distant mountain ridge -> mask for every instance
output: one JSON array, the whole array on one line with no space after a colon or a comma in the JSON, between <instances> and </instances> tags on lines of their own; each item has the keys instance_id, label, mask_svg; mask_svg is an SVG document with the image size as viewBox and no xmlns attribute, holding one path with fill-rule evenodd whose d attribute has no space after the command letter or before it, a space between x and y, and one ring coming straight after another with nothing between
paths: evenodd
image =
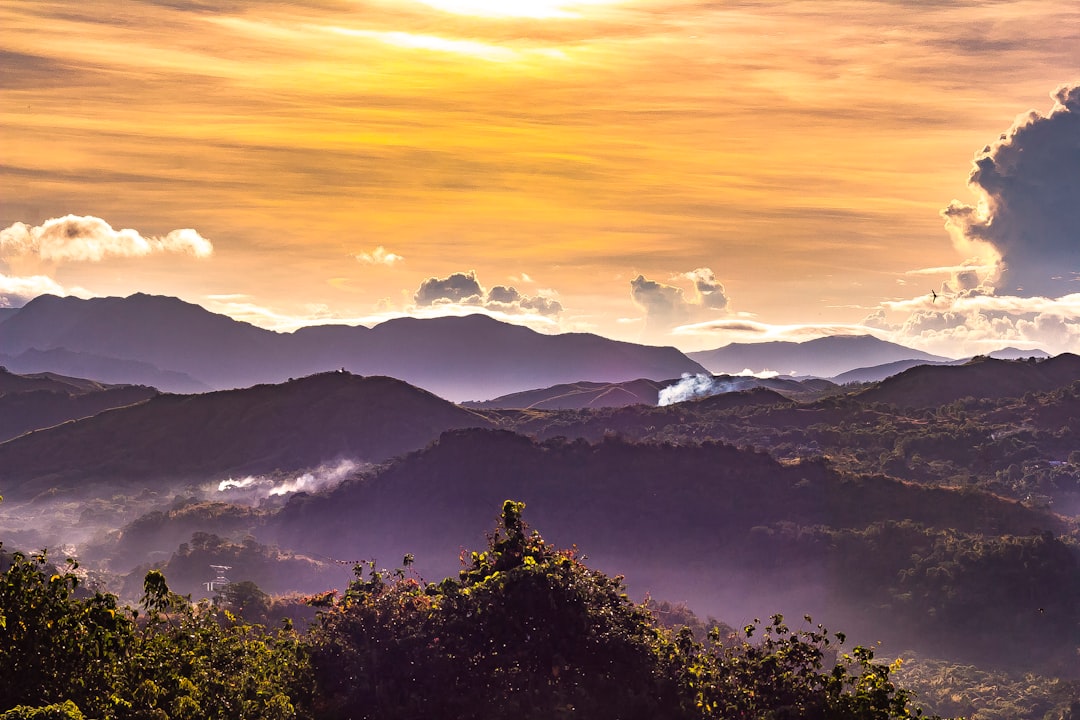
<instances>
[{"instance_id":1,"label":"distant mountain ridge","mask_svg":"<svg viewBox=\"0 0 1080 720\"><path fill-rule=\"evenodd\" d=\"M684 372L704 372L704 368L674 348L637 345L582 333L547 335L480 314L429 319L399 318L370 328L347 326L308 327L289 333L277 333L210 312L199 306L169 297L136 294L126 298L97 298L86 300L70 297L40 296L3 321L0 331L0 354L20 358L33 351L63 351L120 361L145 363L158 371L182 374L213 388L226 389L280 381L340 367L361 375L390 375L453 400L480 400L545 385L582 381L609 382L677 377Z\"/></svg>"},{"instance_id":2,"label":"distant mountain ridge","mask_svg":"<svg viewBox=\"0 0 1080 720\"><path fill-rule=\"evenodd\" d=\"M772 371L785 375L809 375L824 378L832 378L855 369L906 360L916 360L928 362L951 362L951 358L935 355L878 339L871 335L837 335L801 342L734 343L712 350L688 353L689 357L699 362L715 374L737 374L748 369L756 373Z\"/></svg>"}]
</instances>

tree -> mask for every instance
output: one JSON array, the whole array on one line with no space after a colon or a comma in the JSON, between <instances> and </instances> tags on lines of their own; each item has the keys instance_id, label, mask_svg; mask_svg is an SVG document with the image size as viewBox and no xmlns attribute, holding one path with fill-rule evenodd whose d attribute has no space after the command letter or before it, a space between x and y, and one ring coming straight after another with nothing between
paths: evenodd
<instances>
[{"instance_id":1,"label":"tree","mask_svg":"<svg viewBox=\"0 0 1080 720\"><path fill-rule=\"evenodd\" d=\"M94 717L107 716L111 710L110 690L121 660L133 640L133 622L118 606L114 595L98 593L81 598L75 596L79 581L74 572L78 564L69 558L65 571L50 565L44 552L28 556L16 551L11 556L11 564L0 577L0 711L20 706L37 707L71 700L80 709Z\"/></svg>"},{"instance_id":2,"label":"tree","mask_svg":"<svg viewBox=\"0 0 1080 720\"><path fill-rule=\"evenodd\" d=\"M503 505L501 522L484 551L464 554L460 577L422 585L403 568L393 572L377 571L373 562L359 567L347 593L324 614L312 635L312 654L319 718L564 718L822 718L852 720L913 717L906 694L889 680L889 667L873 663L872 651L857 647L826 669L826 659L842 639L821 629L791 633L778 615L764 630L761 642L750 642L757 626L747 627L745 641L725 645L716 631L707 643L697 642L686 628L674 634L658 627L647 607L630 602L621 581L585 567L574 550L556 550L522 523L523 504L508 500Z\"/></svg>"}]
</instances>

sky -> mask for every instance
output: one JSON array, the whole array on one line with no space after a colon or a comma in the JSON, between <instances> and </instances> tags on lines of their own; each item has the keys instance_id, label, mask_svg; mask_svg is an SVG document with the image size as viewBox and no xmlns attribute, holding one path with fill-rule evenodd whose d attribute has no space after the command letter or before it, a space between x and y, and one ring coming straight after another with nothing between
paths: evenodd
<instances>
[{"instance_id":1,"label":"sky","mask_svg":"<svg viewBox=\"0 0 1080 720\"><path fill-rule=\"evenodd\" d=\"M622 340L699 350L740 342L865 333L956 358L1006 346L1080 352L1080 5L1065 0L951 1L459 0L4 0L0 10L0 306L17 307L43 292L91 297L144 292L171 295L267 328L285 331L313 323L374 323L397 316L484 312L546 332L588 331Z\"/></svg>"}]
</instances>

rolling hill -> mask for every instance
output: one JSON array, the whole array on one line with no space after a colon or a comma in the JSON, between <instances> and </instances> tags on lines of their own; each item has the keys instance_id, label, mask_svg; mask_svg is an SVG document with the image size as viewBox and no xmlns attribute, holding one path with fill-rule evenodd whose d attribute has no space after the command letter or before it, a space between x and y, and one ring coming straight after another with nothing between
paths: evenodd
<instances>
[{"instance_id":1,"label":"rolling hill","mask_svg":"<svg viewBox=\"0 0 1080 720\"><path fill-rule=\"evenodd\" d=\"M0 367L0 443L30 431L49 427L72 420L88 417L108 409L129 405L143 401L158 394L154 388L139 386L111 386L83 379L66 377L49 373L18 375Z\"/></svg>"},{"instance_id":2,"label":"rolling hill","mask_svg":"<svg viewBox=\"0 0 1080 720\"><path fill-rule=\"evenodd\" d=\"M977 357L962 365L919 365L888 378L856 396L864 402L882 402L906 408L935 407L967 397L994 399L1020 397L1030 392L1043 392L1067 385L1080 379L1080 357L1067 353L1052 358L1023 360L1002 360L986 357Z\"/></svg>"},{"instance_id":3,"label":"rolling hill","mask_svg":"<svg viewBox=\"0 0 1080 720\"><path fill-rule=\"evenodd\" d=\"M487 419L401 381L384 377L361 377L341 372L329 372L275 385L194 395L159 395L136 405L111 410L86 419L34 432L0 444L0 493L23 497L50 488L73 490L97 482L159 486L162 480L210 480L228 476L304 469L340 459L374 463L426 445L447 429L489 426Z\"/></svg>"}]
</instances>

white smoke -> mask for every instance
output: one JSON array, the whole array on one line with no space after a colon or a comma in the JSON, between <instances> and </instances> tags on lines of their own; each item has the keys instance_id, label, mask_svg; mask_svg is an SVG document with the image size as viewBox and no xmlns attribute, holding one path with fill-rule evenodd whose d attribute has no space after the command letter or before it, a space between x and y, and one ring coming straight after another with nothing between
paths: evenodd
<instances>
[{"instance_id":1,"label":"white smoke","mask_svg":"<svg viewBox=\"0 0 1080 720\"><path fill-rule=\"evenodd\" d=\"M239 479L229 478L216 484L216 493L225 493L229 501L254 504L264 499L272 497L281 497L298 492L315 492L335 487L360 468L361 464L352 460L342 460L335 464L328 464L292 477L283 478L279 476L245 476Z\"/></svg>"},{"instance_id":2,"label":"white smoke","mask_svg":"<svg viewBox=\"0 0 1080 720\"><path fill-rule=\"evenodd\" d=\"M676 403L699 399L741 389L738 385L746 385L740 381L720 380L710 375L683 373L681 380L675 384L661 389L659 393L658 405L662 407Z\"/></svg>"}]
</instances>

